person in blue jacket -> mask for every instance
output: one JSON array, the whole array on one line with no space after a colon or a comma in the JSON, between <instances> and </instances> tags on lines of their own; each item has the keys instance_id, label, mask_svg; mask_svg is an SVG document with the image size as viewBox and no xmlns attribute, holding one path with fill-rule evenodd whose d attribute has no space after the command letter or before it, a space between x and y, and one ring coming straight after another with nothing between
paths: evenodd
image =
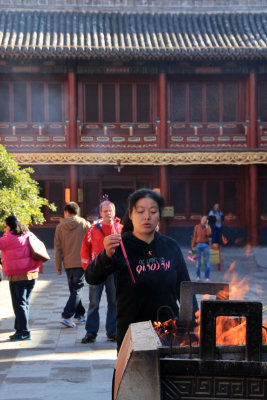
<instances>
[{"instance_id":1,"label":"person in blue jacket","mask_svg":"<svg viewBox=\"0 0 267 400\"><path fill-rule=\"evenodd\" d=\"M221 242L221 238L222 224L224 220L224 215L222 211L220 210L220 206L217 202L215 205L214 203L213 209L209 212L209 216L208 218L212 231L212 244L220 244Z\"/></svg>"}]
</instances>

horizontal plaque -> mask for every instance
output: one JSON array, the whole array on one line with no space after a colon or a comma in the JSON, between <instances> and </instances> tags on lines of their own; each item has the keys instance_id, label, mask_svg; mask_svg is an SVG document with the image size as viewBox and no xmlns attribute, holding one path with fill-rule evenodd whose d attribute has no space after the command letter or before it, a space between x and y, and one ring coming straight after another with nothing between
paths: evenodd
<instances>
[{"instance_id":1,"label":"horizontal plaque","mask_svg":"<svg viewBox=\"0 0 267 400\"><path fill-rule=\"evenodd\" d=\"M162 213L161 216L164 217L174 217L174 207L172 206L167 206L162 209Z\"/></svg>"}]
</instances>

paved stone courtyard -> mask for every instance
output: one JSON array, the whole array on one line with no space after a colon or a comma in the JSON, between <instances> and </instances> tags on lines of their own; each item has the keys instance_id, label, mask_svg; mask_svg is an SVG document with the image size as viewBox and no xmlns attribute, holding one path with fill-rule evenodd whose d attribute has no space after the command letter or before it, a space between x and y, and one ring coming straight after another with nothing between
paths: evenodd
<instances>
[{"instance_id":1,"label":"paved stone courtyard","mask_svg":"<svg viewBox=\"0 0 267 400\"><path fill-rule=\"evenodd\" d=\"M52 260L44 265L44 272L40 277L33 292L30 313L30 324L32 332L32 340L23 342L10 342L8 338L13 331L14 319L7 280L0 282L0 387L0 400L95 400L111 400L111 384L113 369L116 359L116 344L107 341L104 328L106 309L106 300L104 295L101 304L101 325L99 334L95 343L89 344L81 344L81 340L85 333L84 326L79 326L73 329L66 328L59 323L61 312L64 306L68 295L66 275L58 276L54 273L53 256L53 251L50 251ZM244 299L261 301L263 305L267 305L266 277L267 273L267 248L252 249L248 251L244 248L229 248L225 247L222 251L222 268L219 272L216 264L211 265L211 280L215 282L227 281L225 274L229 267L234 261L238 282L248 275L251 286ZM195 278L195 264L188 261L188 266L192 280ZM86 285L83 294L84 306L88 307L88 286ZM184 255L187 256L187 249L183 249Z\"/></svg>"}]
</instances>

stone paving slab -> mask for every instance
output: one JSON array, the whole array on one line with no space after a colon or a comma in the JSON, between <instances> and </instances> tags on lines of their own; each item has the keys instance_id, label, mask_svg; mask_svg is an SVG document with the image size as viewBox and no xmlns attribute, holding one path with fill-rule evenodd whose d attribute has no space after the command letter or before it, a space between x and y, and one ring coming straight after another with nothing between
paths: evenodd
<instances>
[{"instance_id":1,"label":"stone paving slab","mask_svg":"<svg viewBox=\"0 0 267 400\"><path fill-rule=\"evenodd\" d=\"M87 344L81 344L81 340L85 333L84 325L71 329L65 327L59 323L61 312L66 302L68 295L67 280L65 274L58 276L54 273L53 252L51 249L51 261L44 264L44 272L40 277L32 294L30 314L30 324L32 332L32 340L23 342L9 342L9 336L13 331L14 318L7 279L0 283L0 400L111 400L111 386L113 370L117 355L116 344L107 341L105 333L106 295L102 296L100 312L101 318L101 324L99 334L95 343ZM267 248L258 249L232 248L225 247L222 251L222 267L220 272L217 264L211 264L211 280L215 282L228 282L234 275L237 282L241 284L245 279L249 284L244 299L261 301L263 305L267 305L267 269ZM187 262L191 280L195 279L195 263ZM88 285L86 285L83 294L84 307L88 308ZM186 259L188 249L184 248L182 250ZM231 265L232 273L227 272ZM198 296L199 302L202 297Z\"/></svg>"},{"instance_id":2,"label":"stone paving slab","mask_svg":"<svg viewBox=\"0 0 267 400\"><path fill-rule=\"evenodd\" d=\"M80 325L73 329L67 328L60 324L61 313L68 297L67 279L64 273L60 276L55 275L53 261L44 265L44 272L40 277L32 293L30 315L30 323L32 340L23 342L10 342L8 338L13 331L14 318L7 280L0 282L0 312L1 316L0 327L0 400L58 400L78 399L107 400L111 399L111 385L114 366L117 354L116 344L106 340L104 327L106 311L106 299L103 295L100 309L101 325L96 344L81 344L81 340L85 333L84 325ZM86 285L83 294L84 307L88 308L88 285Z\"/></svg>"}]
</instances>

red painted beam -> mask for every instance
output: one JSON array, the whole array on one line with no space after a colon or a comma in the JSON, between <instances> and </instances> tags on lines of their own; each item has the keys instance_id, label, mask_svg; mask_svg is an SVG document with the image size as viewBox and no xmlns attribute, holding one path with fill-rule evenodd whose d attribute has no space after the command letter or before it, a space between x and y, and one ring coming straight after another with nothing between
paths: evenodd
<instances>
[{"instance_id":1,"label":"red painted beam","mask_svg":"<svg viewBox=\"0 0 267 400\"><path fill-rule=\"evenodd\" d=\"M257 90L256 79L256 75L253 71L249 77L249 147L252 148L256 148L257 146Z\"/></svg>"}]
</instances>

